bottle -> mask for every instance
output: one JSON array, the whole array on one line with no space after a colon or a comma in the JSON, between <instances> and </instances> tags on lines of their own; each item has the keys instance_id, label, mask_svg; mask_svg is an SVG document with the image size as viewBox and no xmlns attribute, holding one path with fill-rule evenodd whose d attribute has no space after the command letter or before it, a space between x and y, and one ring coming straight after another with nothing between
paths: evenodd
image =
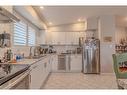
<instances>
[{"instance_id":1,"label":"bottle","mask_svg":"<svg viewBox=\"0 0 127 95\"><path fill-rule=\"evenodd\" d=\"M13 60L13 54L10 48L9 50L8 48L7 53L7 60L8 62L12 62Z\"/></svg>"},{"instance_id":2,"label":"bottle","mask_svg":"<svg viewBox=\"0 0 127 95\"><path fill-rule=\"evenodd\" d=\"M19 61L20 59L19 54L19 50L17 50L16 55L16 61Z\"/></svg>"},{"instance_id":3,"label":"bottle","mask_svg":"<svg viewBox=\"0 0 127 95\"><path fill-rule=\"evenodd\" d=\"M10 48L9 53L10 61L14 60L13 59L13 54Z\"/></svg>"},{"instance_id":4,"label":"bottle","mask_svg":"<svg viewBox=\"0 0 127 95\"><path fill-rule=\"evenodd\" d=\"M13 54L13 61L11 62L16 63L16 54Z\"/></svg>"}]
</instances>

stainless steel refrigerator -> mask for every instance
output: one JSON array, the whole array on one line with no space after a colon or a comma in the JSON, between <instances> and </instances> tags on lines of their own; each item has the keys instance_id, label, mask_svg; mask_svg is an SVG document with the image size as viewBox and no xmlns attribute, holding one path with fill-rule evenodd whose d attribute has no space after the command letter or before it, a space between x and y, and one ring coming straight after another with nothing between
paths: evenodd
<instances>
[{"instance_id":1,"label":"stainless steel refrigerator","mask_svg":"<svg viewBox=\"0 0 127 95\"><path fill-rule=\"evenodd\" d=\"M91 39L93 38L89 39L86 39L82 46L84 47L82 47L83 49L83 57L82 55L83 59L82 57L83 61L82 59L83 63L83 73L90 74L99 74L100 72L100 41L97 39L93 39L95 38Z\"/></svg>"}]
</instances>

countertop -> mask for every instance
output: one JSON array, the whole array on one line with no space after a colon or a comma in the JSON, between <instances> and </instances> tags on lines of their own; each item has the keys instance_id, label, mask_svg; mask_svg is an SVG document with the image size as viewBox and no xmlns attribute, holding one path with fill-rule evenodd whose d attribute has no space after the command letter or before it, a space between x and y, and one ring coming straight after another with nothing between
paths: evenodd
<instances>
[{"instance_id":1,"label":"countertop","mask_svg":"<svg viewBox=\"0 0 127 95\"><path fill-rule=\"evenodd\" d=\"M59 53L56 55L82 55L82 53L76 54L78 53Z\"/></svg>"},{"instance_id":2,"label":"countertop","mask_svg":"<svg viewBox=\"0 0 127 95\"><path fill-rule=\"evenodd\" d=\"M45 56L38 58L34 58L36 59L30 58L32 59L26 58L22 59L15 63L1 63L4 64L18 64L23 65L21 64L26 65L31 65L35 63L40 60L42 60L53 55L56 55L54 54L46 54Z\"/></svg>"},{"instance_id":3,"label":"countertop","mask_svg":"<svg viewBox=\"0 0 127 95\"><path fill-rule=\"evenodd\" d=\"M0 89L11 89L9 88L15 84L15 80L16 81L21 77L27 72L29 71L24 71L24 72L16 76L10 80L1 85L0 84Z\"/></svg>"},{"instance_id":4,"label":"countertop","mask_svg":"<svg viewBox=\"0 0 127 95\"><path fill-rule=\"evenodd\" d=\"M8 65L9 64L11 66L18 66L15 68L17 71L15 72L20 71L20 69L18 70L17 69L22 66L26 66L29 67L33 64L39 61L49 57L53 55L56 55L54 54L46 54L48 55L35 59L23 59L15 63L0 63L0 64L4 66L4 65ZM5 83L1 85L0 84L0 88L7 88L5 87L12 84L10 82L11 80L16 81L17 77L16 80L14 76L13 79L9 80L9 83L8 81ZM12 77L10 76L6 76L6 79ZM20 76L22 75L21 73ZM2 80L4 79L0 79ZM1 71L1 73L2 73L2 72ZM11 75L11 74L10 73L10 75ZM17 75L18 77L18 74ZM13 76L13 75L12 74L12 76ZM3 81L1 81L1 82L2 82Z\"/></svg>"}]
</instances>

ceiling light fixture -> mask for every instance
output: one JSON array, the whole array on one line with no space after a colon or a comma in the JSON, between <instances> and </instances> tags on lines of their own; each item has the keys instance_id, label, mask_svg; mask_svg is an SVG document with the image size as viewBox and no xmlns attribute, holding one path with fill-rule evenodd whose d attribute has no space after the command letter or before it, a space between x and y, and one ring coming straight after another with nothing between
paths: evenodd
<instances>
[{"instance_id":1,"label":"ceiling light fixture","mask_svg":"<svg viewBox=\"0 0 127 95\"><path fill-rule=\"evenodd\" d=\"M82 19L78 19L78 22L82 21L80 20Z\"/></svg>"},{"instance_id":2,"label":"ceiling light fixture","mask_svg":"<svg viewBox=\"0 0 127 95\"><path fill-rule=\"evenodd\" d=\"M42 9L44 9L44 7L42 6L39 7Z\"/></svg>"},{"instance_id":3,"label":"ceiling light fixture","mask_svg":"<svg viewBox=\"0 0 127 95\"><path fill-rule=\"evenodd\" d=\"M49 25L52 25L52 22L49 22Z\"/></svg>"}]
</instances>

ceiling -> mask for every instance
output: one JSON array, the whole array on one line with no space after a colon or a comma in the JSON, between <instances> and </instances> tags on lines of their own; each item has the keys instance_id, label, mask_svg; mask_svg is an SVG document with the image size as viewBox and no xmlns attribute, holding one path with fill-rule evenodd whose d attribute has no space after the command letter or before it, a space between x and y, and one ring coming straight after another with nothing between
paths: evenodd
<instances>
[{"instance_id":1,"label":"ceiling","mask_svg":"<svg viewBox=\"0 0 127 95\"><path fill-rule=\"evenodd\" d=\"M44 6L43 5L44 9L39 8L39 6L37 7L40 11L40 13L43 18L44 20L45 18L45 23L46 21L48 26L62 25L61 24L75 23L79 21L77 21L80 17L81 21L85 21L87 18L95 16L97 17L101 15L116 15L127 16L127 6L113 6L115 7L107 6ZM48 23L51 22L53 23L51 25L49 24Z\"/></svg>"},{"instance_id":2,"label":"ceiling","mask_svg":"<svg viewBox=\"0 0 127 95\"><path fill-rule=\"evenodd\" d=\"M14 10L22 16L24 17L30 22L40 29L46 29L46 26L41 19L40 21L40 18L39 18L37 13L36 12L33 8L34 7L28 6L14 6Z\"/></svg>"}]
</instances>

